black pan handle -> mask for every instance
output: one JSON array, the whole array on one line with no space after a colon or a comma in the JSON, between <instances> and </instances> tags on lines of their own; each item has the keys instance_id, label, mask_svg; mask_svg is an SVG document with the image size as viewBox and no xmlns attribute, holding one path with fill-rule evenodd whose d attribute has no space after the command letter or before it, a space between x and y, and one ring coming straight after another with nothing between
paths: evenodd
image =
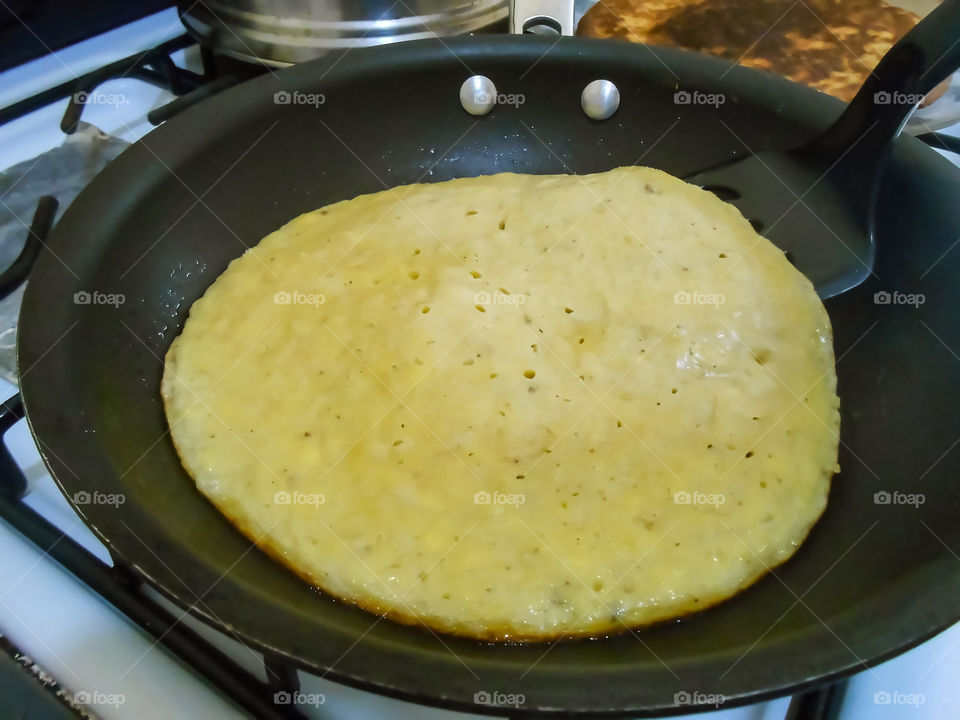
<instances>
[{"instance_id":1,"label":"black pan handle","mask_svg":"<svg viewBox=\"0 0 960 720\"><path fill-rule=\"evenodd\" d=\"M16 289L27 277L39 253L41 247L52 227L58 206L58 202L53 196L42 196L39 201L28 233L26 241L19 255L12 265L0 275L0 299L4 298Z\"/></svg>"},{"instance_id":2,"label":"black pan handle","mask_svg":"<svg viewBox=\"0 0 960 720\"><path fill-rule=\"evenodd\" d=\"M960 66L960 0L946 0L922 20L885 55L837 121L818 138L804 148L804 152L823 152L827 157L840 158L849 151L857 157L862 171L870 167L877 168L883 161L892 140L897 136L910 113L921 99Z\"/></svg>"}]
</instances>

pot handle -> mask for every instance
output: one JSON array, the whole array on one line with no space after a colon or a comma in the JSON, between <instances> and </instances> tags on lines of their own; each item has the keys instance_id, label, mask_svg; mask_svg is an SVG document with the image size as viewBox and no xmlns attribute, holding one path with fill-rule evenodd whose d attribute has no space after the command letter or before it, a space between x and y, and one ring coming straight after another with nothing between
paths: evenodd
<instances>
[{"instance_id":1,"label":"pot handle","mask_svg":"<svg viewBox=\"0 0 960 720\"><path fill-rule=\"evenodd\" d=\"M562 35L570 36L574 35L574 0L510 0L510 28L512 34L524 34L530 32L532 27L539 26L545 26Z\"/></svg>"}]
</instances>

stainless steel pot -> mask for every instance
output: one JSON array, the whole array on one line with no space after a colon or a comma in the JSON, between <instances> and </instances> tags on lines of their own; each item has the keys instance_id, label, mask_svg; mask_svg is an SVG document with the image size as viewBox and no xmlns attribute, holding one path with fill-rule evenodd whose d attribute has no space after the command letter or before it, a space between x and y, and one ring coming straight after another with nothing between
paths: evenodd
<instances>
[{"instance_id":1,"label":"stainless steel pot","mask_svg":"<svg viewBox=\"0 0 960 720\"><path fill-rule=\"evenodd\" d=\"M283 66L315 58L332 50L371 46L398 41L453 35L492 29L505 29L509 11L507 0L406 0L402 2L387 0L202 0L195 4L181 2L179 6L181 19L189 32L201 42L224 54L244 60L276 66Z\"/></svg>"}]
</instances>

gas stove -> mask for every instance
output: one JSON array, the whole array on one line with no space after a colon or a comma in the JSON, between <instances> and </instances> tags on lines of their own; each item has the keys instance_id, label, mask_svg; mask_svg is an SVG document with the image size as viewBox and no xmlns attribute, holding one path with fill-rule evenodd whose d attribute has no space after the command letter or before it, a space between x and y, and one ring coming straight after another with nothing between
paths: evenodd
<instances>
[{"instance_id":1,"label":"gas stove","mask_svg":"<svg viewBox=\"0 0 960 720\"><path fill-rule=\"evenodd\" d=\"M417 705L352 688L289 667L205 625L138 581L130 570L115 563L106 548L80 520L47 473L26 424L17 392L13 353L18 290L0 304L0 396L7 399L0 411L0 428L5 441L0 464L0 602L0 677L9 714L27 717L65 717L88 714L108 718L198 717L463 718L471 715ZM176 10L167 9L48 53L0 73L0 264L13 263L33 228L35 246L54 219L100 168L155 125L190 103L267 69L226 62L197 47L186 34ZM834 684L795 696L690 716L721 720L768 720L783 718L940 718L960 715L956 678L960 676L960 624L896 658ZM960 125L924 139L935 146L956 147ZM37 202L44 195L56 195L57 202ZM958 157L940 148L955 163Z\"/></svg>"}]
</instances>

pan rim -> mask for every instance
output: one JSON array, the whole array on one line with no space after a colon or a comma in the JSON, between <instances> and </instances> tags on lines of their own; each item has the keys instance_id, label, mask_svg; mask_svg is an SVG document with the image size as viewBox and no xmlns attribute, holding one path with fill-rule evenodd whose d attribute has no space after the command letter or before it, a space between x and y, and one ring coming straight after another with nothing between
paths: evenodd
<instances>
[{"instance_id":1,"label":"pan rim","mask_svg":"<svg viewBox=\"0 0 960 720\"><path fill-rule=\"evenodd\" d=\"M45 434L49 437L49 428L37 428L33 419L41 417L46 409L43 401L55 395L46 387L42 393L39 388L40 380L26 379L30 369L48 350L41 352L30 344L33 337L28 327L18 338L18 368L26 368L22 392L27 420L32 434L39 446L42 459L58 486L84 521L107 547L111 555L127 564L145 582L175 603L217 630L225 630L222 622L210 616L157 577L134 561L131 555L104 535L91 517L75 504L62 480L65 475L60 460L48 453L41 438ZM479 52L491 42L501 48L516 48L519 54L537 52L551 41L527 38L493 37L480 39L469 38L443 42L422 41L396 46L364 49L363 63L372 63L374 54L398 55L405 53L415 58L422 54L443 55L448 47L465 48L464 52ZM380 685L358 676L331 670L324 674L345 684L406 700L453 709L494 714L497 708L487 708L457 699L430 696L386 685ZM816 678L731 696L724 707L731 707L781 695L790 690L799 690L830 679L848 675L863 667L860 662L850 661L847 665ZM705 709L697 706L686 706L679 712L669 706L640 706L633 708L581 708L572 710L564 708L520 709L517 715L554 713L572 714L601 714L611 716L657 714L681 714ZM956 611L948 619L928 624L923 635L908 637L905 641L886 646L886 651L872 656L867 663L870 667L913 647L960 620L960 611ZM268 75L254 80L262 89L283 86L314 71L340 61L326 58L283 71L280 82ZM177 127L196 117L208 116L216 112L216 100L198 104L154 132L172 135ZM251 646L282 657L296 666L315 672L322 669L241 631L235 631ZM604 52L614 57L642 51L625 45L616 47L598 40L574 39L557 44L562 49L603 43ZM829 98L819 98L814 102L815 91L809 91L811 100L808 109L823 121L824 115L843 107ZM54 231L48 244L61 248L68 242L67 233L71 209L79 216L76 202ZM39 283L28 283L21 319L30 315L42 291ZM685 56L688 62L691 54L675 50L646 48L662 61ZM704 67L728 67L725 62L697 57L696 62ZM253 95L246 82L243 87L226 91L240 99L245 92L249 102ZM755 81L762 85L775 80L744 68L750 77L764 78ZM777 79L789 94L797 91L791 82ZM106 187L109 176L105 175L94 182ZM46 252L37 264L54 262ZM342 68L340 72L359 72L352 66ZM96 193L84 191L87 203ZM935 156L932 151L912 149ZM58 378L58 382L68 383L67 378Z\"/></svg>"}]
</instances>

